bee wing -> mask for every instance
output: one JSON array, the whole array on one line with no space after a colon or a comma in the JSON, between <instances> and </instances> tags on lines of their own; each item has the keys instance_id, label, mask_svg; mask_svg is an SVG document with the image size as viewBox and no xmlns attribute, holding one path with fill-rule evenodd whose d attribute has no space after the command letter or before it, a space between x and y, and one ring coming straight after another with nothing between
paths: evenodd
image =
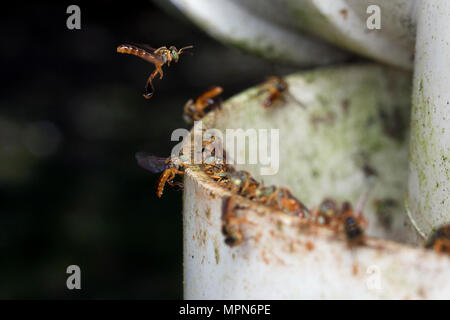
<instances>
[{"instance_id":1,"label":"bee wing","mask_svg":"<svg viewBox=\"0 0 450 320\"><path fill-rule=\"evenodd\" d=\"M146 54L143 56L141 58L147 61L155 64L156 63L161 63L161 59L157 56L153 54L156 49L147 44L134 44L136 47L142 49L140 50L144 50Z\"/></svg>"},{"instance_id":2,"label":"bee wing","mask_svg":"<svg viewBox=\"0 0 450 320\"><path fill-rule=\"evenodd\" d=\"M143 152L138 152L135 156L139 166L153 173L158 173L164 171L167 167L166 158L159 157Z\"/></svg>"},{"instance_id":3,"label":"bee wing","mask_svg":"<svg viewBox=\"0 0 450 320\"><path fill-rule=\"evenodd\" d=\"M139 43L133 43L134 46L135 44L135 46L140 48L150 53L153 53L156 49L147 44Z\"/></svg>"}]
</instances>

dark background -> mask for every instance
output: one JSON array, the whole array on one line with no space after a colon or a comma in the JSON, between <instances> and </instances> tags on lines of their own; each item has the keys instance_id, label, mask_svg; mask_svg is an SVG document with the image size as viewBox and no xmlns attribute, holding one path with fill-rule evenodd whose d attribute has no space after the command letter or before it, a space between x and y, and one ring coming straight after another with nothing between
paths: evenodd
<instances>
[{"instance_id":1,"label":"dark background","mask_svg":"<svg viewBox=\"0 0 450 320\"><path fill-rule=\"evenodd\" d=\"M159 156L168 156L175 142L170 142L170 133L177 128L188 127L181 118L184 103L213 85L223 85L225 98L263 81L266 76L293 71L244 54L218 43L176 13L169 14L149 1L103 1L63 3L19 3L2 7L2 17L0 21L1 52L0 141L0 298L140 298L161 299L182 298L182 193L168 189L160 200L155 196L156 176L136 166L134 155L136 151L147 151ZM156 93L150 101L142 97L144 84L153 66L135 57L116 53L116 46L125 42L147 43L155 47L172 44L178 47L195 44L193 55L183 54L178 63L164 68L164 79L155 81ZM70 291L66 288L66 267L72 264L80 265L82 273L82 289ZM67 30L66 25L66 7L77 3L81 8L81 30Z\"/></svg>"}]
</instances>

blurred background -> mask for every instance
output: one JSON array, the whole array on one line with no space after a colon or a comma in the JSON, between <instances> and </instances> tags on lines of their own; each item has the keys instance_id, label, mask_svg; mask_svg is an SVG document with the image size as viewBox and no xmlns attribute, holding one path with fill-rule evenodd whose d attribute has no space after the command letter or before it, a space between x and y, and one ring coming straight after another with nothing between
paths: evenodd
<instances>
[{"instance_id":1,"label":"blurred background","mask_svg":"<svg viewBox=\"0 0 450 320\"><path fill-rule=\"evenodd\" d=\"M0 298L56 298L69 299L134 298L169 299L182 298L182 192L167 188L161 200L155 194L157 176L137 167L134 155L137 151L146 151L161 156L168 156L175 143L170 141L171 132L177 128L189 128L182 120L183 103L214 85L222 85L225 98L261 82L269 75L290 73L296 70L252 57L218 43L190 23L174 10L164 11L150 1L130 1L123 2L104 1L47 3L43 2L2 6L0 33L2 41L0 117ZM146 43L154 47L173 45L180 47L191 44L195 46L193 55L183 54L178 64L164 67L164 79L155 81L156 92L152 99L146 101L142 96L146 79L154 66L136 57L116 53L117 45L128 42ZM80 265L82 275L82 289L69 291L66 287L66 267L72 264ZM81 30L67 30L66 25L66 9L72 3L81 7Z\"/></svg>"}]
</instances>

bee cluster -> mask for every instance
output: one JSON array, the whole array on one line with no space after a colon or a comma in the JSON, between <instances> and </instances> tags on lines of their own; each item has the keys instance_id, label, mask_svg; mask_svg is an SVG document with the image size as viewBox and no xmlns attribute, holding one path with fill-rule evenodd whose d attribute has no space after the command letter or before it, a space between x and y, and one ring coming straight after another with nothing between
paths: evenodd
<instances>
[{"instance_id":1,"label":"bee cluster","mask_svg":"<svg viewBox=\"0 0 450 320\"><path fill-rule=\"evenodd\" d=\"M355 214L350 203L344 202L340 210L335 200L326 199L317 207L310 210L285 187L267 186L255 179L249 172L242 170L235 170L234 166L226 163L226 153L216 154L215 146L217 142L215 137L211 137L202 143L202 161L199 166L202 171L222 187L230 191L232 196L227 198L224 202L222 213L223 226L222 230L227 244L231 246L239 245L244 240L240 226L245 219L236 216L235 211L238 207L236 197L240 196L286 214L304 219L310 223L324 226L333 230L337 233L345 233L349 245L359 245L364 243L364 231L366 223L361 213ZM176 181L176 178L183 175L185 170L189 165L183 154L178 157L160 158L144 153L138 153L136 157L140 166L154 173L162 172L158 181L156 191L157 196L161 198L166 183L173 187L181 189L183 185L182 181Z\"/></svg>"},{"instance_id":2,"label":"bee cluster","mask_svg":"<svg viewBox=\"0 0 450 320\"><path fill-rule=\"evenodd\" d=\"M340 209L335 201L331 199L326 199L317 207L310 210L285 187L272 186L264 186L264 184L256 180L249 172L242 170L236 170L233 166L215 158L214 150L209 149L212 144L213 139L205 142L203 151L208 151L210 156L206 158L200 166L203 171L212 179L225 189L231 191L232 195L224 200L222 211L222 218L223 224L222 231L225 237L225 241L228 245L233 246L241 244L244 239L240 226L242 222L245 222L245 217L237 217L235 211L240 207L235 198L240 196L286 214L298 217L304 219L310 223L324 226L333 230L337 233L344 233L349 245L359 245L364 244L364 231L367 226L367 222L363 217L361 212L355 213L349 202L344 202Z\"/></svg>"}]
</instances>

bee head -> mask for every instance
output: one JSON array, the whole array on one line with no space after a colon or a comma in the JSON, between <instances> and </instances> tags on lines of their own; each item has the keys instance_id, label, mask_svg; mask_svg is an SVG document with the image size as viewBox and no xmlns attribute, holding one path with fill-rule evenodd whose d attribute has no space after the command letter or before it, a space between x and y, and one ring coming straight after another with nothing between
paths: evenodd
<instances>
[{"instance_id":1,"label":"bee head","mask_svg":"<svg viewBox=\"0 0 450 320\"><path fill-rule=\"evenodd\" d=\"M179 56L179 54L177 48L174 46L172 46L168 49L170 50L170 54L172 58L175 62L178 62Z\"/></svg>"}]
</instances>

